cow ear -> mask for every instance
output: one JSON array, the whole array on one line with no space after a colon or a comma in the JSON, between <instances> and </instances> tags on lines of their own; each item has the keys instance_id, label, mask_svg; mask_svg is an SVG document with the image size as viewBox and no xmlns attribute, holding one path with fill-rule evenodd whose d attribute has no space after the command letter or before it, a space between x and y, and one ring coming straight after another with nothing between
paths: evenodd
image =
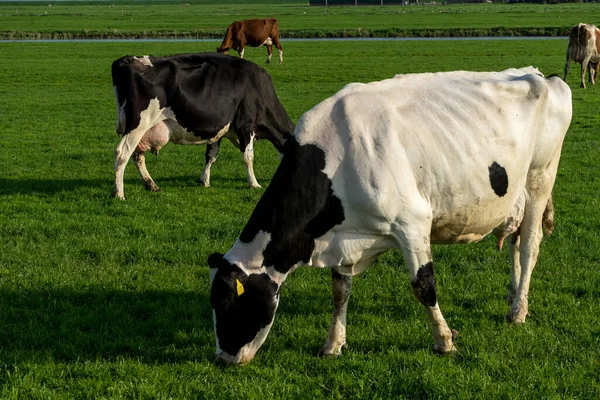
<instances>
[{"instance_id":1,"label":"cow ear","mask_svg":"<svg viewBox=\"0 0 600 400\"><path fill-rule=\"evenodd\" d=\"M208 257L208 261L207 259L210 268L218 268L219 265L223 259L223 254L219 253L213 253Z\"/></svg>"}]
</instances>

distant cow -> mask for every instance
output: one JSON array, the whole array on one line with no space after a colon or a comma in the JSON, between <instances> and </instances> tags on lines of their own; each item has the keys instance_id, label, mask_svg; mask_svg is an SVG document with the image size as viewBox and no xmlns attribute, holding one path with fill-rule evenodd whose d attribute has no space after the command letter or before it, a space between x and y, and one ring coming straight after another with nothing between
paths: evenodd
<instances>
[{"instance_id":1,"label":"distant cow","mask_svg":"<svg viewBox=\"0 0 600 400\"><path fill-rule=\"evenodd\" d=\"M226 33L221 46L217 48L217 52L227 54L229 49L233 49L237 51L242 59L244 56L244 49L246 45L254 47L260 47L265 44L268 51L268 57L266 62L270 63L274 44L279 53L280 64L283 63L282 48L279 36L278 21L274 18L269 19L251 19L233 22L227 29Z\"/></svg>"},{"instance_id":2,"label":"distant cow","mask_svg":"<svg viewBox=\"0 0 600 400\"><path fill-rule=\"evenodd\" d=\"M287 141L282 162L235 244L225 255L214 253L207 259L211 269L211 298L216 332L218 360L237 365L251 360L268 335L278 305L281 286L290 272L302 265L333 268L333 319L321 355L339 355L346 342L346 313L353 275L363 272L377 256L390 249L402 249L415 297L425 306L432 323L435 349L441 353L454 352L453 335L439 309L430 244L472 243L493 232L500 240L507 236L513 265L510 294L513 299L507 320L523 324L528 312L528 290L544 227L552 224L551 193L557 172L562 144L572 116L571 91L559 77L546 78L533 67L495 72L455 72L400 75L384 81L365 84L350 84L303 115L292 139Z\"/></svg>"},{"instance_id":3,"label":"distant cow","mask_svg":"<svg viewBox=\"0 0 600 400\"><path fill-rule=\"evenodd\" d=\"M286 139L293 133L294 125L276 96L271 77L264 69L249 61L220 54L207 53L203 54L187 54L164 57L145 56L141 58L129 56L123 57L112 63L112 76L118 112L117 133L123 136L115 151L115 180L114 197L124 199L123 176L127 161L132 158L147 189L154 191L159 190L146 169L144 155L147 150L157 153L160 148L170 141L179 144L207 144L206 155L206 165L199 181L206 186L210 186L210 168L217 158L221 138L226 137L242 151L247 170L249 187L260 187L253 173L253 139L266 138L280 151Z\"/></svg>"},{"instance_id":4,"label":"distant cow","mask_svg":"<svg viewBox=\"0 0 600 400\"><path fill-rule=\"evenodd\" d=\"M589 68L589 83L595 84L600 64L600 32L595 25L580 23L572 28L569 32L569 41L566 56L566 61L564 73L564 78L565 82L570 66L570 59L581 64L581 87L585 88L585 72Z\"/></svg>"}]
</instances>

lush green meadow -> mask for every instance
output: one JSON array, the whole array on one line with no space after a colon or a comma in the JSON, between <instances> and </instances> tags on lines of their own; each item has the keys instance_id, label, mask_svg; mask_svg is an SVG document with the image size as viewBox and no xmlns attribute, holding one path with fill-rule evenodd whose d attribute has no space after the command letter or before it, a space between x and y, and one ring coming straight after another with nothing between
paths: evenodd
<instances>
[{"instance_id":1,"label":"lush green meadow","mask_svg":"<svg viewBox=\"0 0 600 400\"><path fill-rule=\"evenodd\" d=\"M576 71L567 80L573 89L574 117L565 145L554 193L557 226L553 235L544 240L529 296L531 316L522 327L506 324L509 265L507 249L497 252L492 238L474 245L433 247L440 304L451 327L459 331L457 356L435 356L429 320L422 306L414 299L400 251L389 252L355 280L348 316L348 350L339 358L323 359L313 356L325 338L331 316L330 271L304 268L293 273L285 284L272 333L252 364L239 368L222 368L212 363L215 348L206 259L214 251L224 252L232 245L264 189L248 190L240 153L225 142L218 163L213 167L211 189L195 184L204 161L204 148L168 145L157 158L148 157L148 168L163 192L146 192L132 164L127 167L124 186L128 201L111 200L116 117L109 63L123 54L165 54L214 50L216 43L0 43L0 308L0 399L41 398L264 398L599 398L600 350L599 188L598 87L579 89ZM546 74L562 72L565 40L488 41L290 42L284 43L286 63L268 65L279 96L293 120L349 82L378 80L400 73L462 69L493 70L533 64ZM270 144L259 142L256 151L256 177L265 188L279 160ZM247 49L246 57L263 65L265 49Z\"/></svg>"},{"instance_id":2,"label":"lush green meadow","mask_svg":"<svg viewBox=\"0 0 600 400\"><path fill-rule=\"evenodd\" d=\"M485 4L364 7L309 7L305 1L286 2L276 1L269 5L261 4L224 4L218 1L200 2L146 2L128 1L75 3L50 1L30 3L0 2L0 38L149 37L222 37L226 27L235 20L250 18L277 17L280 23L282 37L410 36L561 35L565 35L569 28L582 21L593 23L600 18L600 5L595 3L550 5L536 4Z\"/></svg>"}]
</instances>

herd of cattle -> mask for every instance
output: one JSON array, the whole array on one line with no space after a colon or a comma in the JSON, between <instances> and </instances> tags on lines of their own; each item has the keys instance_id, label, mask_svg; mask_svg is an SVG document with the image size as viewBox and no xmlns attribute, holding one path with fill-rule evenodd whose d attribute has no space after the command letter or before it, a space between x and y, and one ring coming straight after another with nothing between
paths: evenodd
<instances>
[{"instance_id":1,"label":"herd of cattle","mask_svg":"<svg viewBox=\"0 0 600 400\"><path fill-rule=\"evenodd\" d=\"M226 254L213 254L208 258L211 274L211 295L218 359L231 365L249 362L268 336L279 301L280 289L288 274L301 265L333 269L334 312L328 335L320 354L339 355L346 342L346 314L353 276L365 270L376 257L391 248L403 251L415 297L424 305L431 319L436 352L454 352L453 332L445 321L437 301L430 244L475 243L491 233L497 237L500 249L506 237L512 262L509 321L523 324L528 313L528 291L542 236L553 229L552 193L563 142L572 117L571 91L565 81L555 76L545 77L534 67L492 72L453 72L398 75L390 79L366 84L352 83L304 114L295 126L277 98L270 75L261 67L244 59L212 53L156 57L122 57L111 65L118 113L117 131L122 137L115 150L115 197L125 199L122 174L130 157L149 191L159 190L145 167L144 152L156 152L169 141L181 144L206 144L206 165L199 182L209 187L211 165L216 161L221 140L225 137L241 150L251 188L259 186L253 172L253 140L267 138L282 155L280 165L234 245ZM228 29L218 53L233 48L243 57L245 45L267 45L270 60L273 44L282 53L276 19L236 21ZM592 25L579 24L570 31L565 78L571 58L582 64L582 83L587 68L593 84L600 62L598 30Z\"/></svg>"}]
</instances>

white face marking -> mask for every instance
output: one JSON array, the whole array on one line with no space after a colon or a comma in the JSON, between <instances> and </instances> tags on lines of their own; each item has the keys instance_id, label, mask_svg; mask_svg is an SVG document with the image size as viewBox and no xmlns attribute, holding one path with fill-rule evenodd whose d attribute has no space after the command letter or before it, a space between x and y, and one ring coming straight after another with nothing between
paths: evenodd
<instances>
[{"instance_id":1,"label":"white face marking","mask_svg":"<svg viewBox=\"0 0 600 400\"><path fill-rule=\"evenodd\" d=\"M134 56L133 58L137 61L138 61L147 66L149 66L153 67L153 65L149 57L147 55L140 58Z\"/></svg>"},{"instance_id":2,"label":"white face marking","mask_svg":"<svg viewBox=\"0 0 600 400\"><path fill-rule=\"evenodd\" d=\"M245 363L251 361L254 357L259 348L260 348L266 339L271 328L273 323L274 319L273 319L270 324L265 327L258 332L253 341L249 343L242 347L238 353L238 363ZM275 308L277 308L277 300L276 304Z\"/></svg>"},{"instance_id":3,"label":"white face marking","mask_svg":"<svg viewBox=\"0 0 600 400\"><path fill-rule=\"evenodd\" d=\"M216 354L222 353L219 344L218 338L216 332L217 332L216 325L216 313L214 309L213 310L213 323L215 335L216 345ZM210 268L210 283L209 287L212 287L213 282L215 277L218 270L217 268Z\"/></svg>"},{"instance_id":4,"label":"white face marking","mask_svg":"<svg viewBox=\"0 0 600 400\"><path fill-rule=\"evenodd\" d=\"M219 344L219 341L217 336L216 317L216 313L214 309L213 310L213 325L215 334L216 348L216 353L217 355L222 352L221 351ZM212 278L211 280L211 287L212 285ZM211 274L212 276L212 271Z\"/></svg>"},{"instance_id":5,"label":"white face marking","mask_svg":"<svg viewBox=\"0 0 600 400\"><path fill-rule=\"evenodd\" d=\"M266 339L274 321L274 318L269 324L260 330L252 341L241 348L235 356L220 350L217 345L217 357L229 364L243 364L252 360L258 350L262 345ZM278 300L274 298L275 306L275 313L278 306Z\"/></svg>"}]
</instances>

